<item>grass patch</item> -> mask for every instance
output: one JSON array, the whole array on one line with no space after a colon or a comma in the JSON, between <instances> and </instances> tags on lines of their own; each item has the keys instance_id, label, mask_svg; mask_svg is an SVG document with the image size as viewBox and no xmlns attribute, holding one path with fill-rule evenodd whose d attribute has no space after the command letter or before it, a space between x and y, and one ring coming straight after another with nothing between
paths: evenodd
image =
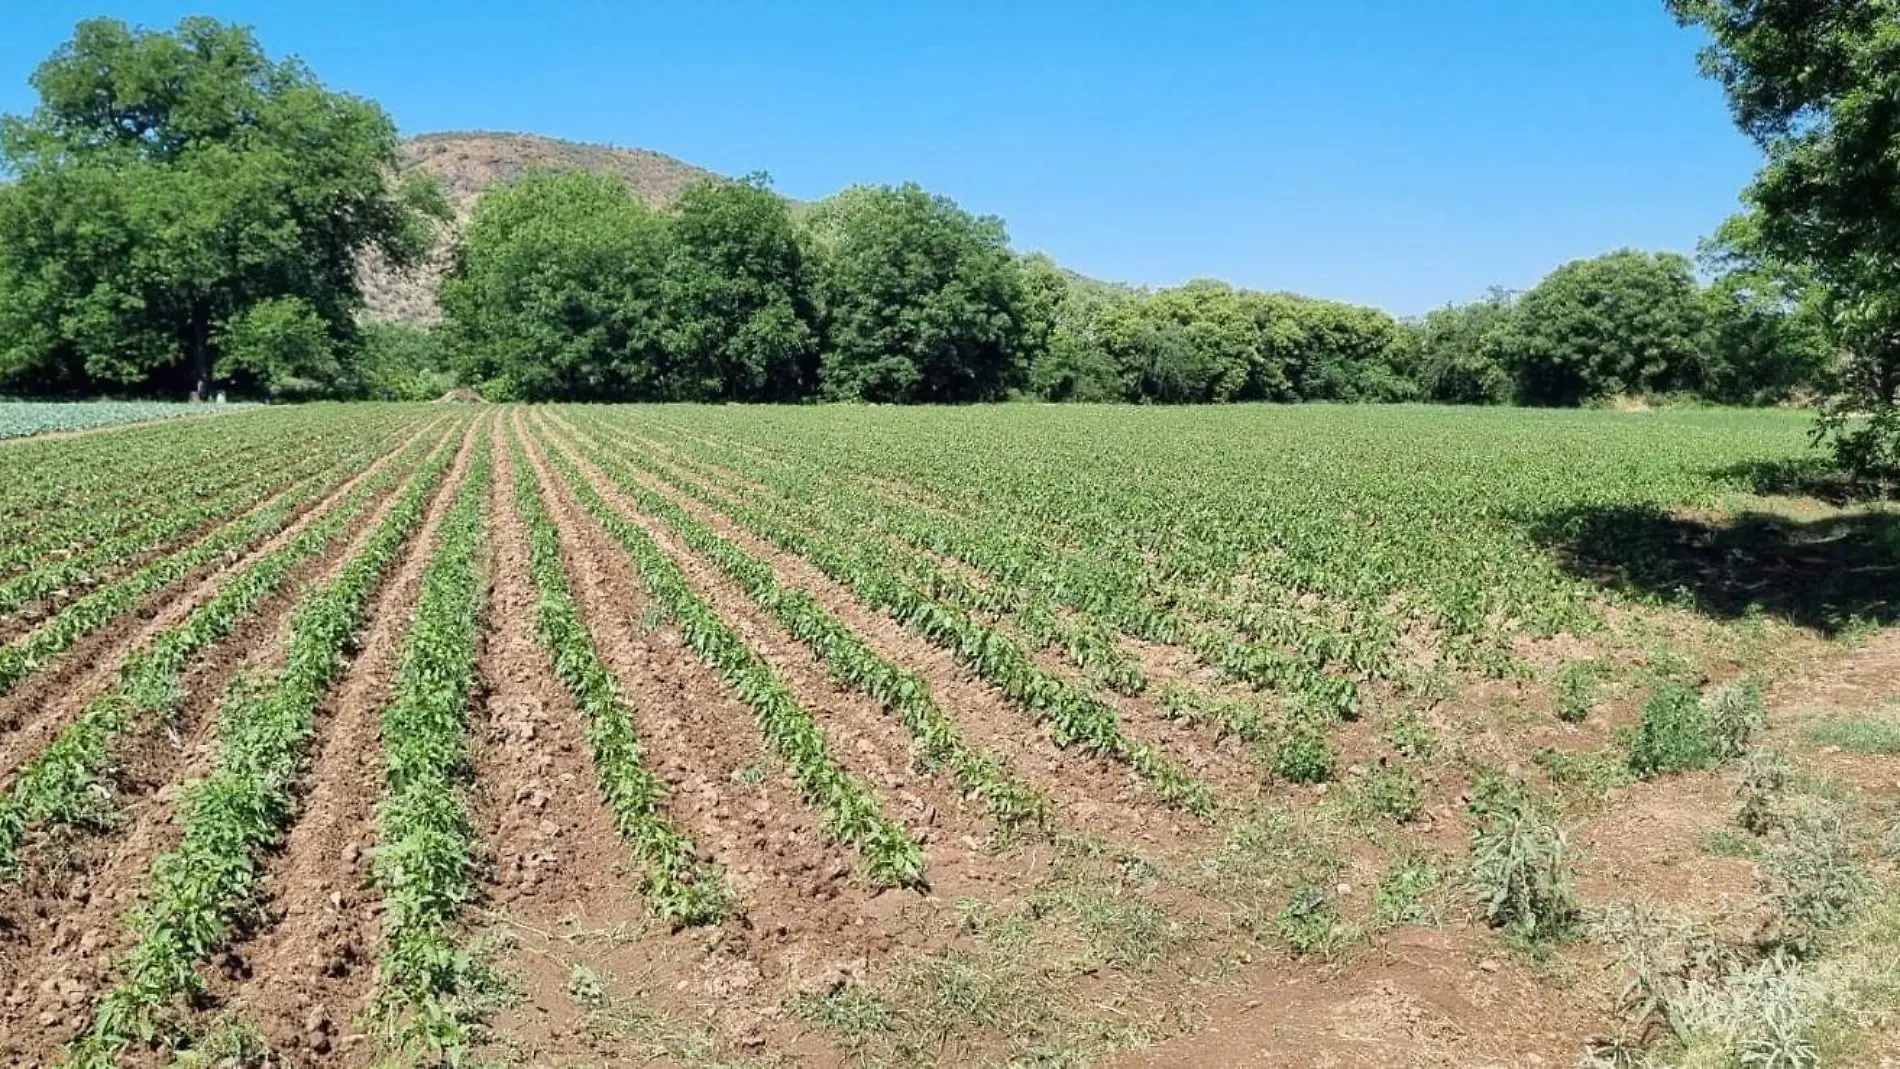
<instances>
[{"instance_id":1,"label":"grass patch","mask_svg":"<svg viewBox=\"0 0 1900 1069\"><path fill-rule=\"evenodd\" d=\"M1855 753L1876 756L1900 755L1900 721L1866 717L1851 717L1830 721L1810 728L1805 734L1806 741L1817 746L1832 746Z\"/></svg>"}]
</instances>

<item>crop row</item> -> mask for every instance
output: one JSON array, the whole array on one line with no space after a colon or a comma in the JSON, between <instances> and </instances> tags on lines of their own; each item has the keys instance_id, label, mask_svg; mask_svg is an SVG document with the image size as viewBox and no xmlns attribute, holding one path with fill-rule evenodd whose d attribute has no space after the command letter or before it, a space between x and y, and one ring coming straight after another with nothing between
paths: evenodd
<instances>
[{"instance_id":1,"label":"crop row","mask_svg":"<svg viewBox=\"0 0 1900 1069\"><path fill-rule=\"evenodd\" d=\"M8 464L0 469L0 513L7 517L0 529L0 542L12 542L30 534L100 510L115 510L144 501L156 487L168 487L203 473L224 472L227 483L236 472L264 469L299 449L334 438L359 439L417 425L427 413L416 410L380 409L340 421L334 409L301 409L212 421L195 421L70 440L16 443L4 447Z\"/></svg>"},{"instance_id":2,"label":"crop row","mask_svg":"<svg viewBox=\"0 0 1900 1069\"><path fill-rule=\"evenodd\" d=\"M850 589L865 603L930 641L951 651L957 659L985 678L1037 723L1048 722L1058 747L1081 746L1085 751L1124 763L1151 786L1163 800L1201 815L1212 811L1210 791L1150 745L1131 739L1122 731L1116 711L1089 692L1043 669L1015 642L962 609L939 601L902 579L896 552L878 540L829 537L805 530L676 473L643 452L622 450L619 454L676 489L721 512L762 539L802 558Z\"/></svg>"},{"instance_id":3,"label":"crop row","mask_svg":"<svg viewBox=\"0 0 1900 1069\"><path fill-rule=\"evenodd\" d=\"M614 484L645 513L660 518L682 543L715 565L815 655L836 682L871 696L909 731L927 768L948 771L964 795L980 800L994 819L1007 826L1046 821L1050 800L1012 776L996 759L969 746L955 722L939 707L926 680L876 654L851 629L823 608L808 592L780 585L771 567L741 550L676 504L642 486L616 457L598 448L588 454Z\"/></svg>"},{"instance_id":4,"label":"crop row","mask_svg":"<svg viewBox=\"0 0 1900 1069\"><path fill-rule=\"evenodd\" d=\"M29 830L39 825L77 823L94 817L106 798L100 779L113 758L113 747L124 735L173 716L185 698L180 688L182 672L196 655L229 635L271 595L283 588L297 568L337 544L373 501L412 469L428 444L420 438L287 544L253 561L224 582L214 597L121 661L115 688L87 703L80 716L21 771L0 802L0 877L16 869L18 848ZM444 463L453 443L450 439L437 447L437 464Z\"/></svg>"},{"instance_id":5,"label":"crop row","mask_svg":"<svg viewBox=\"0 0 1900 1069\"><path fill-rule=\"evenodd\" d=\"M467 1047L462 1006L472 984L470 958L462 951L456 931L462 904L470 897L475 844L464 791L470 768L466 740L469 702L477 679L478 630L483 601L482 563L491 470L488 436L483 435L465 479L438 529L435 550L425 570L393 692L380 720L386 784L378 811L380 844L374 855L374 878L383 895L382 931L384 947L379 973L382 1004L405 1048L418 1048L441 1060Z\"/></svg>"},{"instance_id":6,"label":"crop row","mask_svg":"<svg viewBox=\"0 0 1900 1069\"><path fill-rule=\"evenodd\" d=\"M208 496L294 465L307 470L309 462L349 455L381 455L396 441L415 432L414 423L406 423L314 443L307 438L295 440L294 455L291 442L278 442L227 462L192 466L182 476L175 469L179 459L160 452L157 468L143 471L138 463L102 467L99 479L119 489L119 493L91 495L58 512L22 521L22 531L0 554L0 576L12 577L54 558L71 558L109 541L121 541L134 526L162 521ZM141 546L135 541L119 552L134 552ZM164 486L162 493L151 493L154 485ZM109 560L116 554L108 552L98 559Z\"/></svg>"},{"instance_id":7,"label":"crop row","mask_svg":"<svg viewBox=\"0 0 1900 1069\"><path fill-rule=\"evenodd\" d=\"M528 530L531 574L537 588L536 635L551 657L555 673L574 699L584 719L599 790L611 810L617 828L642 868L645 900L656 914L674 925L691 926L716 923L732 910L732 894L720 870L699 861L695 844L673 826L665 814L666 786L647 768L631 712L609 669L603 664L576 607L562 561L559 534L541 501L539 487L521 442L510 427L509 446L513 460L515 502Z\"/></svg>"},{"instance_id":8,"label":"crop row","mask_svg":"<svg viewBox=\"0 0 1900 1069\"><path fill-rule=\"evenodd\" d=\"M1281 692L1295 705L1323 708L1347 720L1357 714L1360 701L1355 675L1384 675L1387 623L1350 635L1320 627L1282 605L1239 607L1198 590L1145 583L1139 575L1088 552L1054 547L1000 526L988 517L955 515L899 505L836 480L822 480L808 471L747 469L747 475L773 491L769 494L702 464L681 457L674 462L696 477L800 526L843 535L850 531L891 530L913 545L960 559L990 583L986 593L976 593L967 581L909 561L911 580L942 599L995 613L1044 644L1056 643L1100 685L1129 693L1137 679L1124 668L1117 633L1145 641L1181 644L1227 679ZM1046 622L1060 607L1099 624L1053 630ZM1140 553L1125 553L1121 560L1140 560Z\"/></svg>"},{"instance_id":9,"label":"crop row","mask_svg":"<svg viewBox=\"0 0 1900 1069\"><path fill-rule=\"evenodd\" d=\"M0 585L0 614L11 612L26 603L95 578L100 568L131 559L204 527L230 519L282 489L307 478L329 476L338 479L361 468L367 457L374 455L374 444L314 453L223 487L208 486L167 510L157 502L127 510L147 518L145 522L77 554L49 561L12 581Z\"/></svg>"},{"instance_id":10,"label":"crop row","mask_svg":"<svg viewBox=\"0 0 1900 1069\"><path fill-rule=\"evenodd\" d=\"M586 508L628 553L657 608L677 625L686 642L752 708L761 734L785 763L802 796L819 811L829 836L856 849L864 861L870 881L877 885L912 885L922 881L924 861L920 846L900 825L883 816L873 795L860 779L843 769L830 752L822 729L782 680L744 643L694 591L679 567L647 533L610 507L565 452L551 448L549 457Z\"/></svg>"},{"instance_id":11,"label":"crop row","mask_svg":"<svg viewBox=\"0 0 1900 1069\"><path fill-rule=\"evenodd\" d=\"M422 520L426 506L448 469L446 454L425 467L359 550L330 581L307 592L292 615L286 661L271 679L243 678L233 686L220 711L217 753L209 776L186 790L181 807L183 826L180 844L154 861L148 880L146 903L129 918L137 943L115 966L121 978L96 1007L91 1027L71 1050L74 1064L110 1066L128 1044L172 1039L162 1010L176 999L202 997L205 984L197 969L224 942L252 905L258 891L260 853L280 838L294 811L293 785L313 729L315 710L343 666L346 649L360 625L369 600Z\"/></svg>"}]
</instances>

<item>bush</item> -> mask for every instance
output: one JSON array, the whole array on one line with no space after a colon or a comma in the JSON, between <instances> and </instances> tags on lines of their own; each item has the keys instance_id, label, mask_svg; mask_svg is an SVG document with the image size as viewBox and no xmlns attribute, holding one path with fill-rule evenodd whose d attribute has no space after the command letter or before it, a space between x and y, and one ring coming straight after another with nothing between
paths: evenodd
<instances>
[{"instance_id":1,"label":"bush","mask_svg":"<svg viewBox=\"0 0 1900 1069\"><path fill-rule=\"evenodd\" d=\"M1497 807L1474 836L1470 886L1483 905L1487 924L1532 942L1561 937L1571 931L1581 915L1566 859L1567 837L1532 804L1519 802Z\"/></svg>"},{"instance_id":2,"label":"bush","mask_svg":"<svg viewBox=\"0 0 1900 1069\"><path fill-rule=\"evenodd\" d=\"M1632 740L1629 761L1631 771L1644 779L1675 771L1708 767L1738 756L1764 717L1760 687L1751 679L1719 689L1706 700L1694 688L1670 680L1660 683L1645 705L1642 719Z\"/></svg>"}]
</instances>

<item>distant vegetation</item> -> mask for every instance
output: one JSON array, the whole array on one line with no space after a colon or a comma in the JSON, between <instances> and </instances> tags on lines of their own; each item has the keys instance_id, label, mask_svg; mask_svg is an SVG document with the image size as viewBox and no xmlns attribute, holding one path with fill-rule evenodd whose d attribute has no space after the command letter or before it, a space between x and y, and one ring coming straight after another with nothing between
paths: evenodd
<instances>
[{"instance_id":1,"label":"distant vegetation","mask_svg":"<svg viewBox=\"0 0 1900 1069\"><path fill-rule=\"evenodd\" d=\"M1155 291L1098 283L1010 249L1004 225L913 185L853 188L812 206L792 206L759 178L723 180L661 156L500 134L479 160L463 136L400 144L376 104L326 91L299 63L270 61L247 32L195 17L168 34L90 20L34 74L42 105L29 117L8 119L0 150L20 181L0 192L0 389L32 394L231 392L252 397L414 397L461 381L496 399L979 402L1019 397L1097 402L1397 401L1578 406L1629 396L1757 405L1832 397L1826 425L1860 469L1891 468L1898 284L1852 265L1892 262L1890 224L1854 210L1826 155L1846 151L1812 131L1861 73L1879 77L1852 23L1801 45L1836 59L1830 88L1804 84L1799 100L1777 94L1779 73L1756 63L1747 22L1721 4L1683 1L1676 13L1717 30L1710 65L1730 89L1744 125L1767 145L1805 145L1757 183L1752 212L1730 223L1702 249L1708 285L1682 255L1624 250L1562 266L1526 293L1501 292L1404 322L1379 310L1203 280ZM378 280L430 263L430 234L459 209L468 216L426 274L441 274L441 324L364 328L364 271ZM380 312L428 321L425 299ZM452 178L454 206L424 172ZM1869 179L1900 186L1889 162Z\"/></svg>"}]
</instances>

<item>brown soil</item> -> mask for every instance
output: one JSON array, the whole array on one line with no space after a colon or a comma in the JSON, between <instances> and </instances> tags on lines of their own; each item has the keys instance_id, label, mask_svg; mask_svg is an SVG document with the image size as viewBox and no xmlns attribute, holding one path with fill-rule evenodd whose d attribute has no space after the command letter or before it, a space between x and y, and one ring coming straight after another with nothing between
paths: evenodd
<instances>
[{"instance_id":1,"label":"brown soil","mask_svg":"<svg viewBox=\"0 0 1900 1069\"><path fill-rule=\"evenodd\" d=\"M108 692L116 682L120 665L126 654L142 648L213 598L229 578L290 542L363 483L387 466L415 438L410 438L302 506L284 527L236 558L210 564L150 596L131 613L78 642L69 651L0 700L0 721L11 728L0 740L0 783L10 783L20 767L42 751L58 732L77 717L87 702ZM247 645L236 633L217 645L241 650ZM294 591L298 584L294 576L281 589ZM432 427L419 432L417 436L436 433Z\"/></svg>"},{"instance_id":2,"label":"brown soil","mask_svg":"<svg viewBox=\"0 0 1900 1069\"><path fill-rule=\"evenodd\" d=\"M669 816L727 875L745 913L710 936L686 931L666 937L653 957L692 974L687 993L718 1001L721 1032L745 1044L759 1042L768 1023L748 993L765 984L775 991L823 988L862 971L868 956L894 945L885 921L916 896L898 892L875 894L854 877L852 856L826 840L819 823L761 744L750 712L688 647L671 625L649 626L649 601L625 551L585 511L530 438L528 450L550 514L562 535L564 559L577 602L604 663L612 670L630 705L650 768L670 786Z\"/></svg>"},{"instance_id":3,"label":"brown soil","mask_svg":"<svg viewBox=\"0 0 1900 1069\"><path fill-rule=\"evenodd\" d=\"M1503 956L1485 956L1453 931L1406 928L1347 968L1331 974L1273 964L1232 979L1207 1011L1205 1025L1188 1034L1107 1063L1123 1069L1187 1066L1294 1067L1562 1066L1572 1064L1589 1035L1590 1015L1574 1013L1569 1000L1519 961Z\"/></svg>"},{"instance_id":4,"label":"brown soil","mask_svg":"<svg viewBox=\"0 0 1900 1069\"><path fill-rule=\"evenodd\" d=\"M883 657L923 675L943 709L951 712L969 743L995 755L1030 783L1059 803L1058 818L1068 827L1110 839L1179 840L1195 822L1190 817L1153 805L1133 774L1110 761L1056 748L1045 728L1036 728L998 690L958 663L952 653L908 632L900 623L858 601L855 594L804 560L763 541L717 511L659 481L642 476L642 485L679 505L751 556L770 565L781 585L806 591ZM569 424L562 427L571 437L580 437Z\"/></svg>"},{"instance_id":5,"label":"brown soil","mask_svg":"<svg viewBox=\"0 0 1900 1069\"><path fill-rule=\"evenodd\" d=\"M480 429L468 428L448 472L394 571L370 603L353 663L320 708L302 782L307 787L282 851L268 858L262 882L266 923L226 953L222 982L214 984L215 1001L258 1025L286 1064L334 1064L337 1057L364 1062L372 1053L365 1021L373 993L380 901L369 883L371 852L376 843L375 804L381 793L380 716L400 667L402 648L438 530L466 473Z\"/></svg>"},{"instance_id":6,"label":"brown soil","mask_svg":"<svg viewBox=\"0 0 1900 1069\"><path fill-rule=\"evenodd\" d=\"M131 945L131 934L121 917L138 902L154 859L177 842L179 785L207 774L216 758L215 713L230 679L275 664L283 651L281 628L297 595L288 591L268 600L264 610L186 674L187 698L169 729L132 738L123 759L121 826L105 837L68 833L35 836L22 856L25 881L0 914L4 976L12 977L0 1033L0 1059L39 1061L88 1024L90 1006L111 980L110 964ZM396 496L392 491L357 521L356 532L346 543L300 571L309 576L330 574L358 548Z\"/></svg>"}]
</instances>

